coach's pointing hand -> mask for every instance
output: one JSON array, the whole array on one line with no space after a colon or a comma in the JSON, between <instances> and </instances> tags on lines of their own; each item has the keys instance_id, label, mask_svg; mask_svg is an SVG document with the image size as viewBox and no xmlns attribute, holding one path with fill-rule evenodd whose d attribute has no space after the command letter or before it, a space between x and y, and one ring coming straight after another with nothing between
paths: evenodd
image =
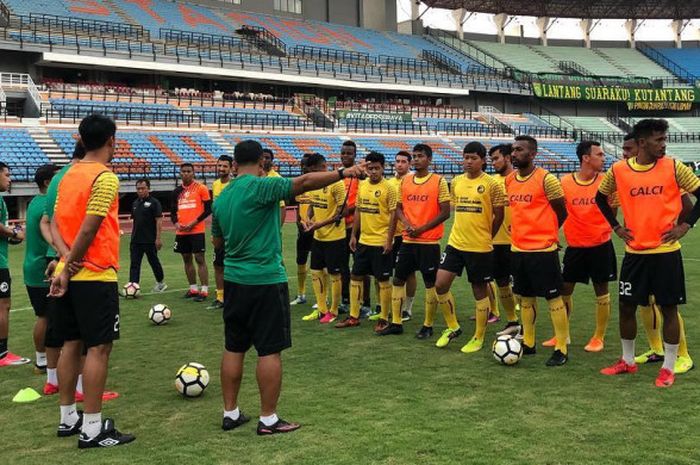
<instances>
[{"instance_id":1,"label":"coach's pointing hand","mask_svg":"<svg viewBox=\"0 0 700 465\"><path fill-rule=\"evenodd\" d=\"M366 169L367 165L366 161L363 161L353 166L345 169L344 168L343 173L344 177L349 177L358 178L362 179L368 176L368 173Z\"/></svg>"}]
</instances>

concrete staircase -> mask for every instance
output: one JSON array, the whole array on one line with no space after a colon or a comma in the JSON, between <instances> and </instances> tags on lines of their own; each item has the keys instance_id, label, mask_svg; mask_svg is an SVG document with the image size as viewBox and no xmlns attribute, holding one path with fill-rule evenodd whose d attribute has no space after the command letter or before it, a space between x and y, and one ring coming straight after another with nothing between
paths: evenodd
<instances>
[{"instance_id":1,"label":"concrete staircase","mask_svg":"<svg viewBox=\"0 0 700 465\"><path fill-rule=\"evenodd\" d=\"M45 127L41 125L39 119L34 119L24 118L22 121L30 135L52 163L61 165L69 163L69 158L50 135Z\"/></svg>"},{"instance_id":2,"label":"concrete staircase","mask_svg":"<svg viewBox=\"0 0 700 465\"><path fill-rule=\"evenodd\" d=\"M223 137L222 133L216 131L212 131L206 133L215 143L225 149L228 154L233 158L234 151L234 147Z\"/></svg>"}]
</instances>

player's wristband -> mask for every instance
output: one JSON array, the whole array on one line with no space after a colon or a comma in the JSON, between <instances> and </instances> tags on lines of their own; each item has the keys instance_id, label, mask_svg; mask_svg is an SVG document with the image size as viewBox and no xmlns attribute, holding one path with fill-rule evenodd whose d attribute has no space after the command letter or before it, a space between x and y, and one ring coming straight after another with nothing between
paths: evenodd
<instances>
[{"instance_id":1,"label":"player's wristband","mask_svg":"<svg viewBox=\"0 0 700 465\"><path fill-rule=\"evenodd\" d=\"M338 172L340 180L343 180L345 178L344 169L346 168L342 167L339 170L338 168Z\"/></svg>"}]
</instances>

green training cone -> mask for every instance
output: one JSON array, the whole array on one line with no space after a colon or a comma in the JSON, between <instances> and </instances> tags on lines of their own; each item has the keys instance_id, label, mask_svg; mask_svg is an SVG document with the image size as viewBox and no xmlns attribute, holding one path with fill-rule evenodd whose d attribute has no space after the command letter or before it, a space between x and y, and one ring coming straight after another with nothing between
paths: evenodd
<instances>
[{"instance_id":1,"label":"green training cone","mask_svg":"<svg viewBox=\"0 0 700 465\"><path fill-rule=\"evenodd\" d=\"M24 388L17 393L12 400L13 402L22 403L26 403L35 401L41 398L41 395L35 390L31 388Z\"/></svg>"}]
</instances>

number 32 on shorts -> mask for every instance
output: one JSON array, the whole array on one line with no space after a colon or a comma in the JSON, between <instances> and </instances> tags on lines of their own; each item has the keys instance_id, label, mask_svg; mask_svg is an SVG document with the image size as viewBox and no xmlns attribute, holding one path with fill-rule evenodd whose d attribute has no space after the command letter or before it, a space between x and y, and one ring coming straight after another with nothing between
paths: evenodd
<instances>
[{"instance_id":1,"label":"number 32 on shorts","mask_svg":"<svg viewBox=\"0 0 700 465\"><path fill-rule=\"evenodd\" d=\"M632 284L633 283L620 281L619 284L620 288L619 291L619 295L622 296L631 296L632 294Z\"/></svg>"}]
</instances>

